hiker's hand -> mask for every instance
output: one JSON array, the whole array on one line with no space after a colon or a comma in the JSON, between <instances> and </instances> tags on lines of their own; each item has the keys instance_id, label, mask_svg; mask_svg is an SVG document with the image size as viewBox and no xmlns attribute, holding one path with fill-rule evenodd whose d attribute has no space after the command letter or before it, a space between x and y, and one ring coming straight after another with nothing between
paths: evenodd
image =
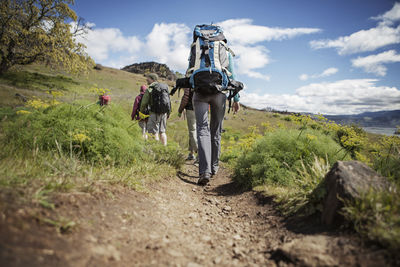
<instances>
[{"instance_id":1,"label":"hiker's hand","mask_svg":"<svg viewBox=\"0 0 400 267\"><path fill-rule=\"evenodd\" d=\"M240 105L239 102L234 102L232 108L235 115L240 109Z\"/></svg>"},{"instance_id":2,"label":"hiker's hand","mask_svg":"<svg viewBox=\"0 0 400 267\"><path fill-rule=\"evenodd\" d=\"M181 118L182 114L183 113L179 113L178 111L178 117Z\"/></svg>"}]
</instances>

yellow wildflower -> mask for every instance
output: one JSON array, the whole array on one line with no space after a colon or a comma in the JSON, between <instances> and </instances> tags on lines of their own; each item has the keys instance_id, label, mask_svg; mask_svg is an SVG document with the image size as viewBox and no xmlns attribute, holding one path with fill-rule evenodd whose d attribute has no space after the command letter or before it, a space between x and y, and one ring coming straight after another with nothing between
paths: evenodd
<instances>
[{"instance_id":1,"label":"yellow wildflower","mask_svg":"<svg viewBox=\"0 0 400 267\"><path fill-rule=\"evenodd\" d=\"M30 113L32 112L25 110L20 110L16 112L16 114L21 115L31 114Z\"/></svg>"}]
</instances>

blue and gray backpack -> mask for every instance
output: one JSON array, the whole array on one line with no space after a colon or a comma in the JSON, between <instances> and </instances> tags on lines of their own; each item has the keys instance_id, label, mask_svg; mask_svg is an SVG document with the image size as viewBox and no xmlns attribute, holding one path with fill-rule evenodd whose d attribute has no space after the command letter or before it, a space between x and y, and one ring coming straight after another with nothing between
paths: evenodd
<instances>
[{"instance_id":1,"label":"blue and gray backpack","mask_svg":"<svg viewBox=\"0 0 400 267\"><path fill-rule=\"evenodd\" d=\"M224 91L229 91L229 106L228 113L231 105L231 100L238 92L244 88L243 83L234 80L230 78L232 75L228 69L230 62L230 57L235 56L232 50L227 45L227 41L221 28L215 25L198 25L194 28L193 37L193 41L190 52L189 61L189 66L185 78L177 79L175 87L171 91L171 96L180 88L193 88L195 92L202 94L215 94Z\"/></svg>"},{"instance_id":2,"label":"blue and gray backpack","mask_svg":"<svg viewBox=\"0 0 400 267\"><path fill-rule=\"evenodd\" d=\"M215 25L198 25L194 28L193 35L193 41L190 52L188 69L186 73L186 77L189 77L189 81L191 86L195 91L206 94L210 94L220 92L229 89L231 74L228 69L229 63L229 52L233 57L234 55L233 51L227 46L227 41L221 28Z\"/></svg>"}]
</instances>

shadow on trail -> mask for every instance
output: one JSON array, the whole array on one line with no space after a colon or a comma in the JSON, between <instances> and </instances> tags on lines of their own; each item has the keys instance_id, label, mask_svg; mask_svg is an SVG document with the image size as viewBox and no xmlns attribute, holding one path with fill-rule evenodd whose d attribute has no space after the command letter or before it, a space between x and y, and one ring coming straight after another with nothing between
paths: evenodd
<instances>
[{"instance_id":1,"label":"shadow on trail","mask_svg":"<svg viewBox=\"0 0 400 267\"><path fill-rule=\"evenodd\" d=\"M247 192L250 190L244 189L245 188L239 186L234 182L230 182L228 183L222 184L212 188L207 192L211 192L219 196L232 196L239 195L245 192Z\"/></svg>"},{"instance_id":2,"label":"shadow on trail","mask_svg":"<svg viewBox=\"0 0 400 267\"><path fill-rule=\"evenodd\" d=\"M306 216L302 216L298 214L290 216L285 216L280 212L278 207L274 200L273 196L266 195L258 191L255 195L259 205L269 205L273 207L274 213L282 218L282 221L285 228L290 231L299 234L311 235L325 233L325 234L330 233L337 232L337 229L334 227L332 227L321 224L321 219L320 221L321 214L318 212L312 215Z\"/></svg>"},{"instance_id":3,"label":"shadow on trail","mask_svg":"<svg viewBox=\"0 0 400 267\"><path fill-rule=\"evenodd\" d=\"M290 217L284 219L284 226L290 231L297 233L309 235L321 234L323 233L325 234L337 232L338 230L333 227L328 226L321 224L320 220L320 216L319 214L315 214L310 216L304 217L298 217L294 216Z\"/></svg>"},{"instance_id":4,"label":"shadow on trail","mask_svg":"<svg viewBox=\"0 0 400 267\"><path fill-rule=\"evenodd\" d=\"M189 184L196 185L197 185L197 182L198 176L196 176L190 175L181 171L180 170L177 174L178 178L184 182ZM188 178L192 179L192 180L189 180ZM195 180L193 180L193 179L197 179Z\"/></svg>"}]
</instances>

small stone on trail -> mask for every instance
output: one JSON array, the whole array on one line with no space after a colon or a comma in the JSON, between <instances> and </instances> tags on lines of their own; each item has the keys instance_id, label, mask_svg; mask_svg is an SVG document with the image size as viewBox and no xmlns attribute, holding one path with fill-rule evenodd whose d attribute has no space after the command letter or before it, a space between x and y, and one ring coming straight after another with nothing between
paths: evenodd
<instances>
[{"instance_id":1,"label":"small stone on trail","mask_svg":"<svg viewBox=\"0 0 400 267\"><path fill-rule=\"evenodd\" d=\"M234 234L233 239L237 240L241 240L242 239L240 235L238 234L236 235L235 236Z\"/></svg>"},{"instance_id":2,"label":"small stone on trail","mask_svg":"<svg viewBox=\"0 0 400 267\"><path fill-rule=\"evenodd\" d=\"M234 258L239 258L243 256L243 254L239 248L237 247L235 247L233 248Z\"/></svg>"},{"instance_id":3,"label":"small stone on trail","mask_svg":"<svg viewBox=\"0 0 400 267\"><path fill-rule=\"evenodd\" d=\"M229 212L233 209L229 206L224 206L223 209L223 211L228 212Z\"/></svg>"},{"instance_id":4,"label":"small stone on trail","mask_svg":"<svg viewBox=\"0 0 400 267\"><path fill-rule=\"evenodd\" d=\"M195 192L197 191L196 188L193 188L192 191Z\"/></svg>"},{"instance_id":5,"label":"small stone on trail","mask_svg":"<svg viewBox=\"0 0 400 267\"><path fill-rule=\"evenodd\" d=\"M204 236L201 238L203 242L210 243L211 241L211 237L209 236Z\"/></svg>"},{"instance_id":6,"label":"small stone on trail","mask_svg":"<svg viewBox=\"0 0 400 267\"><path fill-rule=\"evenodd\" d=\"M106 216L104 212L102 211L100 211L100 216L104 219Z\"/></svg>"}]
</instances>

